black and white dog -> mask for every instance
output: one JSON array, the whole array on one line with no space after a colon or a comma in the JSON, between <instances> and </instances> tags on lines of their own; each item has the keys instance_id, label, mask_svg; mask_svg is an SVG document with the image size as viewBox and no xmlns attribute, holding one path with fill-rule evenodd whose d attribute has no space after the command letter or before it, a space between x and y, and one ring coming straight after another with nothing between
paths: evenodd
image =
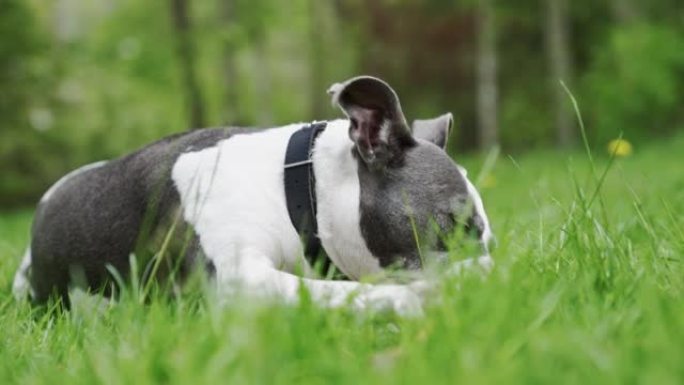
<instances>
[{"instance_id":1,"label":"black and white dog","mask_svg":"<svg viewBox=\"0 0 684 385\"><path fill-rule=\"evenodd\" d=\"M310 124L296 124L265 130L233 128L202 129L168 137L121 158L87 165L63 177L44 194L37 208L32 228L32 240L13 282L15 296L41 302L55 294L68 300L68 289L79 276L82 285L95 290L110 287L112 268L124 275L131 270L129 255L154 256L160 249L181 256L176 269L183 274L198 265L205 268L221 297L228 298L238 286L249 294L276 296L288 302L297 301L299 286L305 284L314 300L329 307L349 303L357 307L388 306L401 313L419 312L421 301L416 284L372 284L357 282L364 276L374 275L393 265L415 270L423 265L424 259L446 254L439 241L418 245L416 236L436 228L447 233L461 223L479 242L483 255L470 263L491 264L487 246L493 235L480 197L463 168L454 163L444 150L452 120L451 114L407 124L396 93L387 83L374 77L361 76L330 87L333 103L341 108L349 119ZM350 280L327 280L311 278L318 244L329 257L329 261Z\"/></svg>"}]
</instances>

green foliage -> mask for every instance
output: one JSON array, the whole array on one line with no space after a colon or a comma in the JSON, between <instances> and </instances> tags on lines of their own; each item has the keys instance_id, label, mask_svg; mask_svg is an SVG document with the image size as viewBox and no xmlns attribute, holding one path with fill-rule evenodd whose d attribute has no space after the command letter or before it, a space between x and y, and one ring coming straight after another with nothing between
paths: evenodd
<instances>
[{"instance_id":1,"label":"green foliage","mask_svg":"<svg viewBox=\"0 0 684 385\"><path fill-rule=\"evenodd\" d=\"M331 119L342 115L331 107L325 91L330 84L360 74L380 75L397 89L408 119L427 118L451 111L459 122L449 143L450 152L459 153L476 148L476 43L478 1L413 0L341 1L292 0L285 5L273 0L188 1L194 66L206 124L211 126L228 125L270 126L300 121ZM69 170L89 162L119 156L160 137L190 128L186 86L177 50L177 41L168 1L157 2L94 0L3 0L0 11L0 208L34 203L46 188ZM601 146L624 131L628 139L648 139L668 134L682 125L684 41L681 25L682 1L657 0L644 4L631 3L638 17L634 23L617 23L611 9L620 2L567 1L574 77L563 81L585 101L585 115L592 145ZM498 65L500 138L505 151L519 151L551 144L555 136L553 94L560 79L550 79L545 33L546 11L537 0L524 0L513 2L495 2Z\"/></svg>"},{"instance_id":2,"label":"green foliage","mask_svg":"<svg viewBox=\"0 0 684 385\"><path fill-rule=\"evenodd\" d=\"M684 103L684 95L681 91L684 87L684 41L681 28L666 25L644 24L639 23L622 26L612 31L605 45L598 47L595 61L584 78L587 105L590 113L594 135L601 143L618 136L623 131L626 138L637 139L668 133L684 121L684 112L681 107Z\"/></svg>"},{"instance_id":3,"label":"green foliage","mask_svg":"<svg viewBox=\"0 0 684 385\"><path fill-rule=\"evenodd\" d=\"M168 23L166 19L150 17L155 14L165 14L168 10L160 4L143 6L138 1L121 2L105 16L88 8L81 10L93 19L80 19L77 12L63 23L76 23L75 32L53 37L52 48L47 45L48 35L37 25L36 12L22 2L12 8L1 7L0 14L9 21L0 23L8 30L0 40L4 51L14 50L1 55L8 64L0 67L4 103L0 108L4 117L0 134L0 205L10 205L31 201L66 171L88 162L117 156L164 135L184 128L177 80Z\"/></svg>"},{"instance_id":4,"label":"green foliage","mask_svg":"<svg viewBox=\"0 0 684 385\"><path fill-rule=\"evenodd\" d=\"M49 81L41 77L47 70L45 61L39 60L39 53L45 46L31 11L22 0L5 0L0 7L0 191L5 201L14 201L42 186L35 181L45 176L47 167L35 167L31 153L44 151L50 143L42 140L36 140L36 132L29 128L33 125L38 129L46 128L53 124L53 114L46 106L49 100L45 97L45 92L49 87Z\"/></svg>"},{"instance_id":5,"label":"green foliage","mask_svg":"<svg viewBox=\"0 0 684 385\"><path fill-rule=\"evenodd\" d=\"M635 157L615 161L595 196L598 185L584 154L572 153L570 159L551 152L532 153L515 159L502 159L481 189L499 242L493 254L498 266L484 279L479 273L442 279L442 286L430 301L424 317L400 320L391 315L319 309L308 301L304 292L300 305L286 306L236 299L221 308L209 294L187 293L175 300L159 297L142 306L134 296L110 305L80 295L70 312L50 314L13 300L8 289L26 241L31 212L4 215L0 222L0 383L7 384L205 384L228 383L445 384L538 383L599 384L650 383L679 384L684 378L681 360L684 350L684 264L684 218L679 214L684 208L681 179L675 171L681 167L679 150L684 144L684 136L677 139L642 147ZM482 160L469 157L459 159L475 177ZM600 161L594 166L600 173L609 165Z\"/></svg>"},{"instance_id":6,"label":"green foliage","mask_svg":"<svg viewBox=\"0 0 684 385\"><path fill-rule=\"evenodd\" d=\"M41 43L38 36L36 36L33 16L30 10L21 0L5 0L0 9L0 55L0 113L3 117L1 123L5 129L1 132L26 118L21 114L26 112L35 81L34 65L32 61L41 47Z\"/></svg>"}]
</instances>

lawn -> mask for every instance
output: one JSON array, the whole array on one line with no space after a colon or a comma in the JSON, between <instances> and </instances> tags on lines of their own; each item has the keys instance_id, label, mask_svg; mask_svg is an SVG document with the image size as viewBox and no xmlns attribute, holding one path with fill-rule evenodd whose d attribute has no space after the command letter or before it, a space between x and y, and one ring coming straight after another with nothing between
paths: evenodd
<instances>
[{"instance_id":1,"label":"lawn","mask_svg":"<svg viewBox=\"0 0 684 385\"><path fill-rule=\"evenodd\" d=\"M416 384L449 383L637 383L684 384L684 189L684 135L665 142L635 145L634 155L610 162L608 154L597 152L593 168L585 152L539 152L518 156L500 156L490 175L480 179L480 188L499 243L493 254L498 266L484 279L477 273L444 279L439 294L428 300L424 318L401 319L390 314L356 313L343 310L322 310L305 301L296 307L266 306L236 299L234 303L220 309L206 296L191 292L174 301L157 299L143 306L130 297L113 306L98 306L95 301L84 301L69 312L48 313L14 301L10 292L12 276L27 241L31 210L1 213L0 227L0 384L134 384L163 383L214 384L395 383ZM475 180L484 159L461 158Z\"/></svg>"}]
</instances>

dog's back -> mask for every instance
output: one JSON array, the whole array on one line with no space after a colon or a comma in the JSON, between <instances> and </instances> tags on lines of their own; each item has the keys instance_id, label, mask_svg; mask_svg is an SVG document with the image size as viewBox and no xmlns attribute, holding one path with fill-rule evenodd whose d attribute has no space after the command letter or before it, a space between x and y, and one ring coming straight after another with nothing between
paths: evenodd
<instances>
[{"instance_id":1,"label":"dog's back","mask_svg":"<svg viewBox=\"0 0 684 385\"><path fill-rule=\"evenodd\" d=\"M66 299L69 283L78 283L92 289L109 289L103 286L108 280L108 264L124 277L130 271L129 256L134 253L144 267L145 259L155 253L174 219L175 208L179 206L179 197L170 176L173 165L181 154L200 150L247 129L238 128L215 128L199 130L167 137L128 155L114 160L99 162L79 168L63 177L46 192L37 207L31 232L31 243L15 279L14 291L16 296L25 296L30 291L34 301L43 302L53 293ZM181 223L176 229L176 236L171 244L171 253L185 252L179 267L183 275L196 259L198 249L195 234L184 235L188 229Z\"/></svg>"}]
</instances>

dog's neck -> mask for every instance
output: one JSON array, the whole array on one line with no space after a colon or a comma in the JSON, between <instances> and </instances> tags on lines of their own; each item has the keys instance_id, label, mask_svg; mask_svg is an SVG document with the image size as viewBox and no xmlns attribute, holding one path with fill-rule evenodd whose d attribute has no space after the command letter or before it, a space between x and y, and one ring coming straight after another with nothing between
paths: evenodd
<instances>
[{"instance_id":1,"label":"dog's neck","mask_svg":"<svg viewBox=\"0 0 684 385\"><path fill-rule=\"evenodd\" d=\"M360 191L357 159L352 155L353 143L349 138L349 120L329 121L325 131L320 135L315 144L312 157L316 181L318 234L327 253L334 264L349 278L358 279L363 276L377 274L382 271L378 259L371 254L361 233L360 226L359 201Z\"/></svg>"},{"instance_id":2,"label":"dog's neck","mask_svg":"<svg viewBox=\"0 0 684 385\"><path fill-rule=\"evenodd\" d=\"M317 207L314 176L311 155L316 139L326 127L327 122L318 122L306 125L292 134L289 139L285 155L284 174L285 197L290 220L304 242L304 255L311 266L321 269L326 273L330 266L330 261L321 250L321 245L317 229L316 213Z\"/></svg>"}]
</instances>

